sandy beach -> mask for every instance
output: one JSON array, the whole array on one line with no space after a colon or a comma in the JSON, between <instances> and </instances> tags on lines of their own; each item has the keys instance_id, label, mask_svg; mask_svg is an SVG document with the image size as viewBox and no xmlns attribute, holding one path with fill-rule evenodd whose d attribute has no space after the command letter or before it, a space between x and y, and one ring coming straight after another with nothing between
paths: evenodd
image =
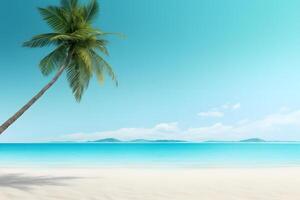
<instances>
[{"instance_id":1,"label":"sandy beach","mask_svg":"<svg viewBox=\"0 0 300 200\"><path fill-rule=\"evenodd\" d=\"M114 169L103 169L63 168L57 169L20 168L16 169L0 169L0 200L13 200L17 199L30 200L48 200L52 199L77 200L162 200L170 199L175 200L261 200L271 200L298 199L300 195L299 184L300 186L300 168L269 168L221 169L219 168L213 169L122 169L118 168Z\"/></svg>"}]
</instances>

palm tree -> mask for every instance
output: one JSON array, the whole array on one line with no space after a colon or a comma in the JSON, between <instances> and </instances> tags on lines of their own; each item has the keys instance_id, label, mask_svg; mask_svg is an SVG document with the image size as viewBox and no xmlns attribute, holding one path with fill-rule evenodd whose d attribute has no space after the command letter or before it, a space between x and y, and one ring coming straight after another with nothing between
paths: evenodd
<instances>
[{"instance_id":1,"label":"palm tree","mask_svg":"<svg viewBox=\"0 0 300 200\"><path fill-rule=\"evenodd\" d=\"M105 61L101 55L108 55L108 51L106 47L108 41L102 38L107 34L98 29L92 27L92 23L99 11L99 6L96 0L92 0L86 5L79 4L78 0L60 0L60 6L49 6L45 8L39 8L39 11L43 18L54 32L34 36L31 40L24 43L23 46L33 48L55 46L54 50L40 61L39 67L43 75L47 76L55 72L57 72L50 82L46 85L24 106L0 127L0 135L23 114L56 82L63 72L66 72L68 82L77 101L80 102L83 94L89 84L90 80L94 74L101 84L104 80L104 73L107 73L117 85L116 75L110 65Z\"/></svg>"}]
</instances>

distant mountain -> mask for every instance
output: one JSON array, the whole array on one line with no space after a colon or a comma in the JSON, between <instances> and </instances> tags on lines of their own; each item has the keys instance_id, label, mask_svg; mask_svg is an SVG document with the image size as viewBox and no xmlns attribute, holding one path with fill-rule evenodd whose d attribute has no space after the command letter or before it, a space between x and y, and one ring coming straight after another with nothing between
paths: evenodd
<instances>
[{"instance_id":1,"label":"distant mountain","mask_svg":"<svg viewBox=\"0 0 300 200\"><path fill-rule=\"evenodd\" d=\"M236 143L234 142L238 143L241 142L239 143L248 142L269 142L259 138L250 138L248 139L237 141L223 141L219 140L221 141L215 140L205 141L205 143L221 143L219 142L224 143Z\"/></svg>"},{"instance_id":2,"label":"distant mountain","mask_svg":"<svg viewBox=\"0 0 300 200\"><path fill-rule=\"evenodd\" d=\"M152 142L150 140L140 139L135 139L137 140L132 140L128 142L135 143L147 143Z\"/></svg>"},{"instance_id":3,"label":"distant mountain","mask_svg":"<svg viewBox=\"0 0 300 200\"><path fill-rule=\"evenodd\" d=\"M241 140L238 142L267 142L265 140L258 138L251 138L249 139Z\"/></svg>"},{"instance_id":4,"label":"distant mountain","mask_svg":"<svg viewBox=\"0 0 300 200\"><path fill-rule=\"evenodd\" d=\"M178 140L150 140L150 142L163 143L184 143L188 141Z\"/></svg>"},{"instance_id":5,"label":"distant mountain","mask_svg":"<svg viewBox=\"0 0 300 200\"><path fill-rule=\"evenodd\" d=\"M102 139L93 141L89 141L89 142L102 143L118 143L122 142L135 143L183 143L187 141L179 140L151 140L139 139L128 141L124 141L113 138L105 138L107 139Z\"/></svg>"},{"instance_id":6,"label":"distant mountain","mask_svg":"<svg viewBox=\"0 0 300 200\"><path fill-rule=\"evenodd\" d=\"M88 141L86 142L93 143L188 143L192 141L176 140L152 140L142 139L138 139L127 141L120 140L115 138L104 138L106 139L101 139L93 141ZM299 143L300 141L268 141L258 138L248 138L250 139L246 139L238 141L211 140L205 141L193 142L196 143L248 143L254 142L253 143L274 142L272 143L280 142L278 143L282 142L295 143L295 142ZM78 142L72 141L54 141L50 143L76 143Z\"/></svg>"},{"instance_id":7,"label":"distant mountain","mask_svg":"<svg viewBox=\"0 0 300 200\"><path fill-rule=\"evenodd\" d=\"M113 138L105 138L107 139L102 139L93 141L89 141L89 142L102 143L118 143L123 141Z\"/></svg>"}]
</instances>

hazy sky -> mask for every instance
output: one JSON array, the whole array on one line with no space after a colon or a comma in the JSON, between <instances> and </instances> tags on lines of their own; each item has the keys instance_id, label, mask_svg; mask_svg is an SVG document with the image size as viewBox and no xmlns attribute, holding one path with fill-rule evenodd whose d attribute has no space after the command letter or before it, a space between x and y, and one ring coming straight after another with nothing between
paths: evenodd
<instances>
[{"instance_id":1,"label":"hazy sky","mask_svg":"<svg viewBox=\"0 0 300 200\"><path fill-rule=\"evenodd\" d=\"M283 140L300 140L300 4L299 0L254 0L248 1L230 0L101 0L101 14L94 25L106 31L123 33L127 36L126 40L112 37L109 47L111 56L107 59L112 65L118 75L120 85L117 89L109 79L101 88L94 79L80 104L75 102L64 75L54 87L1 137L0 141L88 140L109 137L124 139L146 138L202 140L213 139L236 139L254 137ZM1 2L0 17L2 19L0 31L0 68L1 72L0 85L0 121L3 122L32 97L52 77L43 77L37 66L40 59L52 49L26 49L21 47L22 42L28 39L33 35L50 31L39 15L36 8L59 3L59 0L16 0Z\"/></svg>"}]
</instances>

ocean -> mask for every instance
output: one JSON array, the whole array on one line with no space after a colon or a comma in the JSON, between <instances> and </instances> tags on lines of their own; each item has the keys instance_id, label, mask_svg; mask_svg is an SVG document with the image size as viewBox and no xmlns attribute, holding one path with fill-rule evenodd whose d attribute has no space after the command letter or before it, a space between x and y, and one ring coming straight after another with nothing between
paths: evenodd
<instances>
[{"instance_id":1,"label":"ocean","mask_svg":"<svg viewBox=\"0 0 300 200\"><path fill-rule=\"evenodd\" d=\"M240 167L275 167L300 166L300 143L45 143L41 144L0 144L0 166L3 167L97 167L173 167L175 168L180 167Z\"/></svg>"}]
</instances>

